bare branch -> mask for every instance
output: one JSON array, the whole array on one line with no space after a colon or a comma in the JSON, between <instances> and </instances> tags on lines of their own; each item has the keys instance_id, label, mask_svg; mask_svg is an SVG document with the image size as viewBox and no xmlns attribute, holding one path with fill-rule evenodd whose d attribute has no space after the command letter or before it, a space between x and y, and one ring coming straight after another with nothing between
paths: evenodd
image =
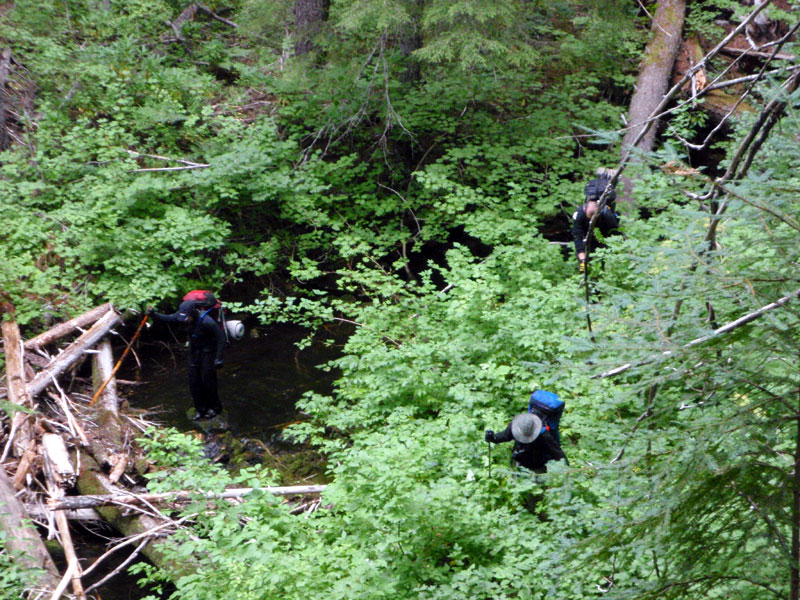
<instances>
[{"instance_id":1,"label":"bare branch","mask_svg":"<svg viewBox=\"0 0 800 600\"><path fill-rule=\"evenodd\" d=\"M238 26L235 22L231 21L220 16L215 13L211 10L205 5L201 3L197 3L197 7L201 10L206 13L214 19L233 28L237 28Z\"/></svg>"},{"instance_id":2,"label":"bare branch","mask_svg":"<svg viewBox=\"0 0 800 600\"><path fill-rule=\"evenodd\" d=\"M141 153L130 150L125 150L128 154L134 157L144 157L171 162L176 162L193 167L208 167L211 165L204 163L198 163L184 159L167 157L159 155Z\"/></svg>"},{"instance_id":3,"label":"bare branch","mask_svg":"<svg viewBox=\"0 0 800 600\"><path fill-rule=\"evenodd\" d=\"M682 349L687 349L698 345L734 330L759 318L765 314L771 311L784 306L792 300L800 296L800 288L774 302L764 306L753 312L743 316L720 327L714 330L711 334L697 338L681 346ZM592 379L610 377L620 374L634 367L642 366L651 362L657 358L655 357L634 363L628 363L596 375L591 376ZM660 356L665 357L672 356L675 352L671 350L662 352Z\"/></svg>"}]
</instances>

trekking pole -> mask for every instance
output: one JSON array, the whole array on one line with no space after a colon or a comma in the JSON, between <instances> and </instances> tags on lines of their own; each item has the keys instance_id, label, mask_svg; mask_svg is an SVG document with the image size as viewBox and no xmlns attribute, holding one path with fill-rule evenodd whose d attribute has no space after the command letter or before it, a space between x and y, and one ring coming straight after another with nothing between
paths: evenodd
<instances>
[{"instance_id":1,"label":"trekking pole","mask_svg":"<svg viewBox=\"0 0 800 600\"><path fill-rule=\"evenodd\" d=\"M583 283L585 292L586 310L586 315L588 330L592 341L595 342L595 338L593 332L589 306L590 300L590 292L589 287L588 274L589 268L587 263L584 270L584 279Z\"/></svg>"},{"instance_id":2,"label":"trekking pole","mask_svg":"<svg viewBox=\"0 0 800 600\"><path fill-rule=\"evenodd\" d=\"M108 377L97 390L90 401L89 406L93 406L98 398L102 393L109 382L115 375L124 359L132 346L132 345L137 338L148 319L148 315L145 315L134 335L123 352L119 360L118 360L111 373Z\"/></svg>"},{"instance_id":3,"label":"trekking pole","mask_svg":"<svg viewBox=\"0 0 800 600\"><path fill-rule=\"evenodd\" d=\"M590 293L588 276L589 274L589 258L591 247L591 241L588 234L585 243L585 263L583 275L583 286L585 291L586 313L586 317L588 329L592 342L596 341L593 333L592 324L590 313Z\"/></svg>"}]
</instances>

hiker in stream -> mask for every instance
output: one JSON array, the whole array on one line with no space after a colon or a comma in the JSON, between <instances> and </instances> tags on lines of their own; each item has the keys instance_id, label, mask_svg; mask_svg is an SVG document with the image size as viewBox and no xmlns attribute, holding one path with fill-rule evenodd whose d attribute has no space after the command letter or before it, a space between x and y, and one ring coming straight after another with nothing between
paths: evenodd
<instances>
[{"instance_id":1,"label":"hiker in stream","mask_svg":"<svg viewBox=\"0 0 800 600\"><path fill-rule=\"evenodd\" d=\"M599 201L610 180L613 170L601 168L597 171L598 177L588 182L585 187L584 192L586 199L584 203L573 215L572 231L576 254L579 264L579 272L584 273L587 261L586 242L590 221L599 209ZM606 197L606 203L596 220L594 229L599 229L604 238L618 231L619 225L618 216L615 212L616 208L616 192L612 189ZM596 241L593 234L590 241L590 248L596 248Z\"/></svg>"},{"instance_id":2,"label":"hiker in stream","mask_svg":"<svg viewBox=\"0 0 800 600\"><path fill-rule=\"evenodd\" d=\"M540 416L529 412L516 415L503 432L496 433L491 430L485 431L485 440L490 443L515 442L512 452L512 458L521 466L538 473L543 473L547 472L546 463L552 460L565 460L568 465L567 457L556 439Z\"/></svg>"},{"instance_id":3,"label":"hiker in stream","mask_svg":"<svg viewBox=\"0 0 800 600\"><path fill-rule=\"evenodd\" d=\"M147 315L158 321L184 324L189 342L189 366L188 375L190 394L196 410L193 420L209 419L223 411L218 395L216 370L223 366L223 352L226 341L225 334L214 313L220 311L220 304L212 293L202 290L195 290L185 296L177 311L172 314L161 314L156 312L152 306L147 308Z\"/></svg>"}]
</instances>

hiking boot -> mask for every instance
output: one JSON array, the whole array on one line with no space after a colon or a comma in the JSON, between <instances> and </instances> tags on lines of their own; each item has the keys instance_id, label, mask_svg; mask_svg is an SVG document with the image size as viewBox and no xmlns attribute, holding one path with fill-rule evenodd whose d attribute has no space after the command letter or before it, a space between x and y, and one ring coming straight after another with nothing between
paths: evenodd
<instances>
[{"instance_id":1,"label":"hiking boot","mask_svg":"<svg viewBox=\"0 0 800 600\"><path fill-rule=\"evenodd\" d=\"M197 411L195 415L190 419L193 421L197 421L202 420L208 418L207 412L203 412Z\"/></svg>"},{"instance_id":2,"label":"hiking boot","mask_svg":"<svg viewBox=\"0 0 800 600\"><path fill-rule=\"evenodd\" d=\"M221 411L212 408L212 409L207 410L205 414L205 418L212 418L218 415Z\"/></svg>"}]
</instances>

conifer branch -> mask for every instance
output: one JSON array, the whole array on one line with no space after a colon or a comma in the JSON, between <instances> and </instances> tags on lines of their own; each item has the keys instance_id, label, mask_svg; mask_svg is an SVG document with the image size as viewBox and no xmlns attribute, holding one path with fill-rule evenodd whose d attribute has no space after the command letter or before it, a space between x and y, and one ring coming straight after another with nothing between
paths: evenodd
<instances>
[{"instance_id":1,"label":"conifer branch","mask_svg":"<svg viewBox=\"0 0 800 600\"><path fill-rule=\"evenodd\" d=\"M773 310L784 306L790 301L800 296L800 288L791 293L784 296L776 301L764 306L753 312L743 316L716 329L710 334L694 339L680 347L683 349L688 349L732 331L759 318L765 314ZM633 363L627 363L615 368L593 376L590 378L594 379L610 377L620 374L634 367L642 366L653 362L657 357L656 357ZM661 353L660 357L668 357L673 355L675 351L669 350Z\"/></svg>"}]
</instances>

